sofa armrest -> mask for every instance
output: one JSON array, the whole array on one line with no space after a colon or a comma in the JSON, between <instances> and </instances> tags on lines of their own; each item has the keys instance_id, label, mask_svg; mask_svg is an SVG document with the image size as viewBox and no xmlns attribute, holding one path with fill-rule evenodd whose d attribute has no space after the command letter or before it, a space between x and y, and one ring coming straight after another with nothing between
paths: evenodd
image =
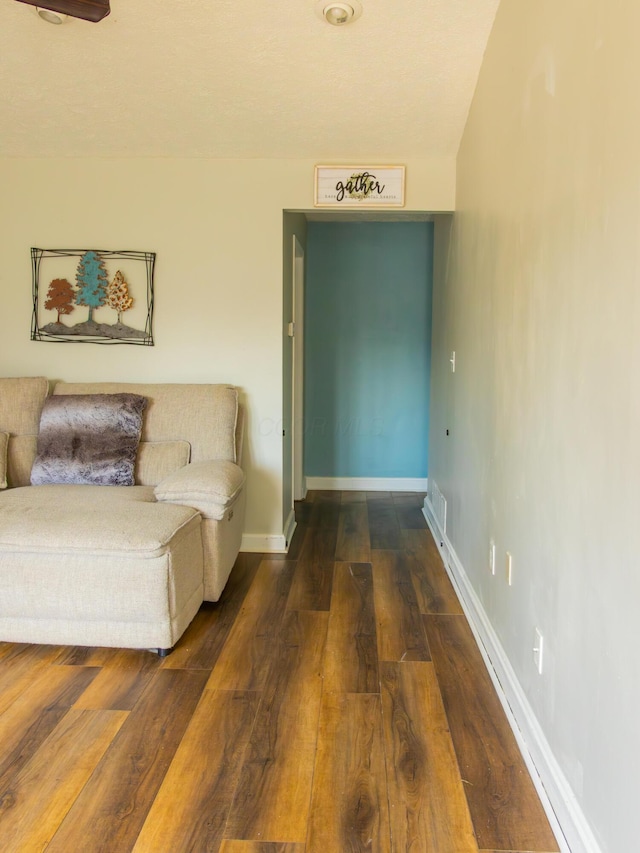
<instances>
[{"instance_id":1,"label":"sofa armrest","mask_svg":"<svg viewBox=\"0 0 640 853\"><path fill-rule=\"evenodd\" d=\"M225 460L210 460L188 464L171 474L155 487L154 492L157 501L190 506L199 511L204 518L220 520L224 517L226 510L234 504L244 487L245 475L241 468L235 463Z\"/></svg>"}]
</instances>

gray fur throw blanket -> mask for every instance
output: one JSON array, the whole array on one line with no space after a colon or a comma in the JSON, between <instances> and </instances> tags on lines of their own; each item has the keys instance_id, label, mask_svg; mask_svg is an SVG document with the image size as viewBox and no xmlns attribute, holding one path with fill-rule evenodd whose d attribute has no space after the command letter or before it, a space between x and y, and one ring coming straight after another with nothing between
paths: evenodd
<instances>
[{"instance_id":1,"label":"gray fur throw blanket","mask_svg":"<svg viewBox=\"0 0 640 853\"><path fill-rule=\"evenodd\" d=\"M123 394L63 395L47 397L42 410L37 445L37 455L31 473L31 485L64 484L113 485L133 485L135 460L142 429L142 420L147 401L141 395Z\"/></svg>"}]
</instances>

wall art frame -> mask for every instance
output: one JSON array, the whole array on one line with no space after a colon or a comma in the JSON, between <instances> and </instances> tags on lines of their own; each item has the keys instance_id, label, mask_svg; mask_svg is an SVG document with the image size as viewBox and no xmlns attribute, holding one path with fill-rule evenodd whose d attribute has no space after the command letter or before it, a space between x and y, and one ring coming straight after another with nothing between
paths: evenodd
<instances>
[{"instance_id":1,"label":"wall art frame","mask_svg":"<svg viewBox=\"0 0 640 853\"><path fill-rule=\"evenodd\" d=\"M31 340L38 341L111 345L124 344L153 347L154 276L156 253L128 250L76 249L51 249L31 248L33 312L32 313ZM82 320L76 312L84 309L89 312ZM73 314L76 322L70 321Z\"/></svg>"}]
</instances>

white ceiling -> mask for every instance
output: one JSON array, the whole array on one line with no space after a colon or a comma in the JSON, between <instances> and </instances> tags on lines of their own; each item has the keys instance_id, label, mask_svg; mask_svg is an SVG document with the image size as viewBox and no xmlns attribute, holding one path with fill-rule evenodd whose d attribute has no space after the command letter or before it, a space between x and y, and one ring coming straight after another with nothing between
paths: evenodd
<instances>
[{"instance_id":1,"label":"white ceiling","mask_svg":"<svg viewBox=\"0 0 640 853\"><path fill-rule=\"evenodd\" d=\"M362 0L363 15L352 24L333 28L317 16L313 0L111 0L112 14L96 25L72 18L59 27L40 20L33 7L11 0L0 0L0 156L105 156L322 159L454 156L458 147L487 40L499 0Z\"/></svg>"}]
</instances>

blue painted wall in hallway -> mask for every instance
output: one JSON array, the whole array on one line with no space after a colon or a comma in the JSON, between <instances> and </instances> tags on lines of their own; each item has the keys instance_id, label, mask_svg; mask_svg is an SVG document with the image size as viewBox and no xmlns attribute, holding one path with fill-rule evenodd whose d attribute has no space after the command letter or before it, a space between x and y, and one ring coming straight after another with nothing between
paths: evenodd
<instances>
[{"instance_id":1,"label":"blue painted wall in hallway","mask_svg":"<svg viewBox=\"0 0 640 853\"><path fill-rule=\"evenodd\" d=\"M340 223L309 222L307 241L305 295L305 475L331 477L426 477L428 472L428 444L430 380L433 225L425 222L374 222Z\"/></svg>"}]
</instances>

